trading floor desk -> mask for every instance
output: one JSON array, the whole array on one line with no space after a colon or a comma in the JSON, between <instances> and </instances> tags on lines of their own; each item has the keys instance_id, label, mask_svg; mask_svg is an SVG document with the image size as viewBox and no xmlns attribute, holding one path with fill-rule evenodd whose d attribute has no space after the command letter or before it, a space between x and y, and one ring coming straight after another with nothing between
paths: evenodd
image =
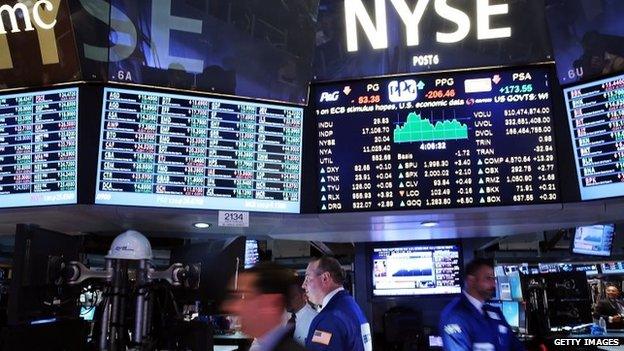
<instances>
[{"instance_id":1,"label":"trading floor desk","mask_svg":"<svg viewBox=\"0 0 624 351\"><path fill-rule=\"evenodd\" d=\"M238 346L228 345L214 345L213 351L234 351L238 350Z\"/></svg>"},{"instance_id":2,"label":"trading floor desk","mask_svg":"<svg viewBox=\"0 0 624 351\"><path fill-rule=\"evenodd\" d=\"M233 334L223 335L214 335L213 337L215 345L215 351L242 350L247 350L250 346L254 339L246 335L241 332L237 332ZM217 349L218 346L221 349Z\"/></svg>"}]
</instances>

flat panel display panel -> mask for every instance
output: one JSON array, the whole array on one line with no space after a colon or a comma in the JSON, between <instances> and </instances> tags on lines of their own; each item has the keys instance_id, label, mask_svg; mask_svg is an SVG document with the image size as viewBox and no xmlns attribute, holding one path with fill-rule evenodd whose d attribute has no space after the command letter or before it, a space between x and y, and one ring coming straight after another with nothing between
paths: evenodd
<instances>
[{"instance_id":1,"label":"flat panel display panel","mask_svg":"<svg viewBox=\"0 0 624 351\"><path fill-rule=\"evenodd\" d=\"M168 94L137 90L105 88L95 204L121 205L298 213L300 208L301 145L303 108L186 95Z\"/></svg>"},{"instance_id":2,"label":"flat panel display panel","mask_svg":"<svg viewBox=\"0 0 624 351\"><path fill-rule=\"evenodd\" d=\"M248 239L245 244L245 249L244 268L247 269L252 267L259 262L259 258L258 241L254 240Z\"/></svg>"},{"instance_id":3,"label":"flat panel display panel","mask_svg":"<svg viewBox=\"0 0 624 351\"><path fill-rule=\"evenodd\" d=\"M614 225L598 225L577 227L572 245L572 252L580 254L604 256L610 256L611 252L614 233Z\"/></svg>"},{"instance_id":4,"label":"flat panel display panel","mask_svg":"<svg viewBox=\"0 0 624 351\"><path fill-rule=\"evenodd\" d=\"M531 275L545 273L574 272L585 272L589 276L598 274L598 263L539 263L538 265L539 271L532 271L528 274Z\"/></svg>"},{"instance_id":5,"label":"flat panel display panel","mask_svg":"<svg viewBox=\"0 0 624 351\"><path fill-rule=\"evenodd\" d=\"M519 306L520 302L514 301L503 301L501 305L501 310L507 322L511 327L515 328L519 328L520 320L520 310Z\"/></svg>"},{"instance_id":6,"label":"flat panel display panel","mask_svg":"<svg viewBox=\"0 0 624 351\"><path fill-rule=\"evenodd\" d=\"M601 270L602 274L624 274L624 262L620 261L611 261L613 262L609 262L603 263L601 265Z\"/></svg>"},{"instance_id":7,"label":"flat panel display panel","mask_svg":"<svg viewBox=\"0 0 624 351\"><path fill-rule=\"evenodd\" d=\"M523 69L468 72L454 72L417 76L396 77L320 85L315 87L314 95L318 132L320 212L461 207L547 203L560 200L549 83L549 70L544 66Z\"/></svg>"},{"instance_id":8,"label":"flat panel display panel","mask_svg":"<svg viewBox=\"0 0 624 351\"><path fill-rule=\"evenodd\" d=\"M564 89L566 108L573 145L575 162L580 192L582 200L586 200L624 196L624 75L596 81Z\"/></svg>"},{"instance_id":9,"label":"flat panel display panel","mask_svg":"<svg viewBox=\"0 0 624 351\"><path fill-rule=\"evenodd\" d=\"M461 292L460 248L456 245L441 245L435 246L421 245L403 246L380 248L372 248L372 262L373 296L402 296L444 294L455 294Z\"/></svg>"},{"instance_id":10,"label":"flat panel display panel","mask_svg":"<svg viewBox=\"0 0 624 351\"><path fill-rule=\"evenodd\" d=\"M538 264L539 268L539 273L554 273L559 272L559 265L556 263L540 263Z\"/></svg>"},{"instance_id":11,"label":"flat panel display panel","mask_svg":"<svg viewBox=\"0 0 624 351\"><path fill-rule=\"evenodd\" d=\"M0 96L0 208L68 204L75 204L77 200L77 137L78 115L78 88L51 90L23 93Z\"/></svg>"},{"instance_id":12,"label":"flat panel display panel","mask_svg":"<svg viewBox=\"0 0 624 351\"><path fill-rule=\"evenodd\" d=\"M589 263L591 264L575 264L573 270L574 268L574 271L582 272L586 272L587 276L594 275L598 275L598 264L594 263Z\"/></svg>"}]
</instances>

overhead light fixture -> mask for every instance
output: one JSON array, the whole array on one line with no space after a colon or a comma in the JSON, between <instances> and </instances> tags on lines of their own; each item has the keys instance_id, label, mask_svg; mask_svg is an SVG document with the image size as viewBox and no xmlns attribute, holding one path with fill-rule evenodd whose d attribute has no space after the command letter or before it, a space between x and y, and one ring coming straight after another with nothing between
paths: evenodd
<instances>
[{"instance_id":1,"label":"overhead light fixture","mask_svg":"<svg viewBox=\"0 0 624 351\"><path fill-rule=\"evenodd\" d=\"M421 221L421 226L426 227L434 227L438 225L440 223L436 221L423 221L422 223Z\"/></svg>"},{"instance_id":2,"label":"overhead light fixture","mask_svg":"<svg viewBox=\"0 0 624 351\"><path fill-rule=\"evenodd\" d=\"M211 224L209 223L202 222L198 222L193 224L194 227L199 229L203 229L211 227Z\"/></svg>"}]
</instances>

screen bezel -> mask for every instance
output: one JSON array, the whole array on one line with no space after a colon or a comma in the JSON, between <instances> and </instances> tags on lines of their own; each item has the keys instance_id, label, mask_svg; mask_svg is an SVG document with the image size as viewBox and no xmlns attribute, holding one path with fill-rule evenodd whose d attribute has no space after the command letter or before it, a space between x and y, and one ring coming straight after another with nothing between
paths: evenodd
<instances>
[{"instance_id":1,"label":"screen bezel","mask_svg":"<svg viewBox=\"0 0 624 351\"><path fill-rule=\"evenodd\" d=\"M149 93L171 95L178 95L199 98L225 100L234 102L249 103L264 105L271 105L284 108L297 109L301 110L302 114L300 148L299 198L296 211L265 210L255 210L240 208L233 210L254 213L295 214L300 214L309 208L309 201L304 190L304 184L305 164L304 159L308 156L305 151L306 135L305 129L308 110L305 106L277 101L264 100L202 92L163 88L140 86L111 82L100 86L101 90L98 113L98 129L96 140L97 146L96 146L94 178L92 186L92 204L99 206L111 206L135 208L156 208L180 210L191 210L218 211L223 209L215 207L206 208L198 207L156 206L148 204L125 204L105 203L97 202L97 194L99 191L99 179L101 164L101 148L104 132L106 92L109 89L134 91L138 93ZM203 198L217 200L226 198L204 196Z\"/></svg>"},{"instance_id":2,"label":"screen bezel","mask_svg":"<svg viewBox=\"0 0 624 351\"><path fill-rule=\"evenodd\" d=\"M570 239L570 253L574 255L588 256L593 257L611 257L613 250L613 242L617 227L614 223L599 223L595 224L588 225L575 227L572 234L573 236L571 241ZM609 250L609 254L605 255L596 253L587 253L583 252L583 253L575 251L576 241L576 232L579 228L595 226L595 225L608 226L612 226L613 230L613 236L610 245ZM603 236L604 234L604 228L603 230Z\"/></svg>"},{"instance_id":3,"label":"screen bezel","mask_svg":"<svg viewBox=\"0 0 624 351\"><path fill-rule=\"evenodd\" d=\"M404 300L422 297L451 297L458 296L463 289L464 273L464 266L463 247L460 240L421 240L417 241L376 242L367 243L366 248L366 277L367 296L371 301ZM442 294L438 293L397 295L374 295L373 272L374 266L372 257L374 249L383 248L397 248L415 246L448 246L451 245L458 246L458 256L460 291L459 293L450 293Z\"/></svg>"}]
</instances>

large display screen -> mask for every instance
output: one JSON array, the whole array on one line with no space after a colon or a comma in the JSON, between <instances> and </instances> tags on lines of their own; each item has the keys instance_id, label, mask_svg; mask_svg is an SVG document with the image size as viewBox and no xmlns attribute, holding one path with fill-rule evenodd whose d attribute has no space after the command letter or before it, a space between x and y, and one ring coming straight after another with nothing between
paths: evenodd
<instances>
[{"instance_id":1,"label":"large display screen","mask_svg":"<svg viewBox=\"0 0 624 351\"><path fill-rule=\"evenodd\" d=\"M604 256L610 256L611 252L614 233L614 224L608 225L600 225L584 226L576 228L574 239L572 245L572 252L580 254Z\"/></svg>"},{"instance_id":2,"label":"large display screen","mask_svg":"<svg viewBox=\"0 0 624 351\"><path fill-rule=\"evenodd\" d=\"M373 296L399 296L445 294L455 294L461 292L460 265L460 248L456 245L425 245L421 246L407 246L383 248L372 248L372 266Z\"/></svg>"},{"instance_id":3,"label":"large display screen","mask_svg":"<svg viewBox=\"0 0 624 351\"><path fill-rule=\"evenodd\" d=\"M235 210L297 213L300 207L300 183L302 127L303 108L183 95L166 94L145 91L105 88L96 197L96 204Z\"/></svg>"},{"instance_id":4,"label":"large display screen","mask_svg":"<svg viewBox=\"0 0 624 351\"><path fill-rule=\"evenodd\" d=\"M576 162L576 167L581 197L584 200L614 197L624 195L624 75L601 80L564 89L566 106Z\"/></svg>"},{"instance_id":5,"label":"large display screen","mask_svg":"<svg viewBox=\"0 0 624 351\"><path fill-rule=\"evenodd\" d=\"M78 113L78 87L67 89L42 91L0 96L0 208L28 206L71 204L77 203L77 135Z\"/></svg>"},{"instance_id":6,"label":"large display screen","mask_svg":"<svg viewBox=\"0 0 624 351\"><path fill-rule=\"evenodd\" d=\"M320 210L324 212L504 205L512 205L556 202L559 198L558 175L555 153L553 123L549 84L549 70L543 66L523 69L471 72L455 72L416 76L406 76L317 86L314 94L319 140L319 168Z\"/></svg>"}]
</instances>

